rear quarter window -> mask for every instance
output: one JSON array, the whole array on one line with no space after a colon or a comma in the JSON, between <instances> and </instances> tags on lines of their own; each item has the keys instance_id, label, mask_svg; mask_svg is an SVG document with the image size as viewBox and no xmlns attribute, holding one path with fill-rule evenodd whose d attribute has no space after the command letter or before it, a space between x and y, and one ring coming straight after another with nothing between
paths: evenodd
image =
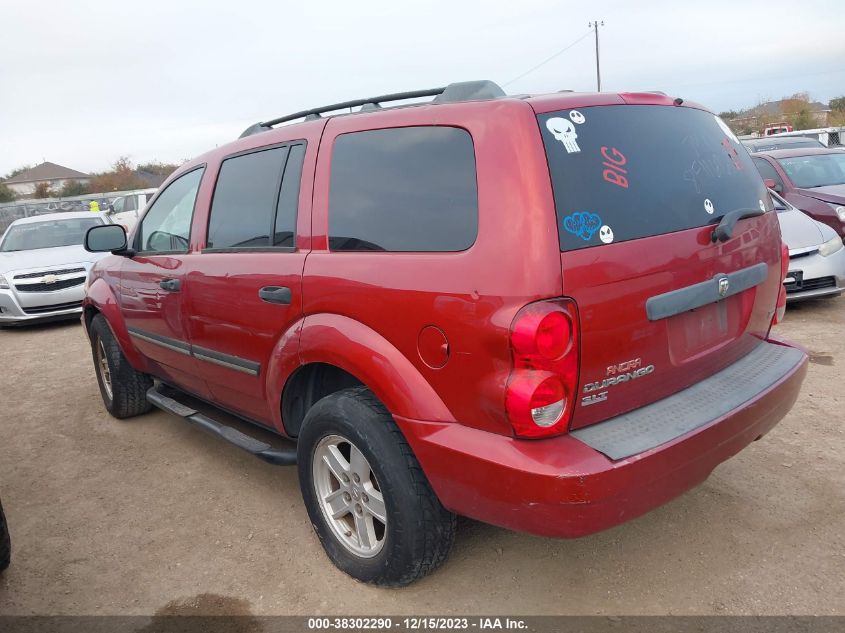
<instances>
[{"instance_id":1,"label":"rear quarter window","mask_svg":"<svg viewBox=\"0 0 845 633\"><path fill-rule=\"evenodd\" d=\"M689 229L715 222L725 213L738 209L772 208L762 180L749 155L723 122L710 113L692 108L668 106L614 105L565 110L539 115L538 120L547 156L555 200L561 251L573 250Z\"/></svg>"},{"instance_id":2,"label":"rear quarter window","mask_svg":"<svg viewBox=\"0 0 845 633\"><path fill-rule=\"evenodd\" d=\"M478 206L475 157L471 136L466 130L450 127L425 126L376 130L343 134L336 138L332 157L329 202L329 247L335 251L460 251L468 248L475 242L478 222Z\"/></svg>"}]
</instances>

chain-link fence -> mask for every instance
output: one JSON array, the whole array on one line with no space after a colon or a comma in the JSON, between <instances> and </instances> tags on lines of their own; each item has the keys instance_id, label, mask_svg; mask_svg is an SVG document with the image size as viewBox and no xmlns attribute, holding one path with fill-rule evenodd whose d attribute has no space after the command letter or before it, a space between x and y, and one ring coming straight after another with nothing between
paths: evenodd
<instances>
[{"instance_id":1,"label":"chain-link fence","mask_svg":"<svg viewBox=\"0 0 845 633\"><path fill-rule=\"evenodd\" d=\"M102 211L107 210L109 204L118 197L136 190L118 192L94 193L81 196L58 198L20 200L6 203L0 203L0 234L2 234L13 221L22 218L52 213L82 211L89 211L89 204L92 200L96 201Z\"/></svg>"}]
</instances>

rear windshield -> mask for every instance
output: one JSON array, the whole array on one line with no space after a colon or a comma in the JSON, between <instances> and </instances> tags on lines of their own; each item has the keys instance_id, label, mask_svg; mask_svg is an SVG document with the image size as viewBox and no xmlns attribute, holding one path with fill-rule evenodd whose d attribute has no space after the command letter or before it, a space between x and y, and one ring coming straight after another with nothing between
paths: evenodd
<instances>
[{"instance_id":1,"label":"rear windshield","mask_svg":"<svg viewBox=\"0 0 845 633\"><path fill-rule=\"evenodd\" d=\"M687 107L629 105L588 107L542 114L538 117L549 165L555 199L561 250L573 250L689 229L712 223L728 212L739 209L772 208L762 180L749 155L726 125L711 113Z\"/></svg>"}]
</instances>

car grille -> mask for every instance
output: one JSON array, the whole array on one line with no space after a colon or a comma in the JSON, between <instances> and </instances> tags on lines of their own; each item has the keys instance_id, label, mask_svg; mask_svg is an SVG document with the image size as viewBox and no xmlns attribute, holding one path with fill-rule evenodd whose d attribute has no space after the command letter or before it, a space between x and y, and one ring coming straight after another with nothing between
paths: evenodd
<instances>
[{"instance_id":1,"label":"car grille","mask_svg":"<svg viewBox=\"0 0 845 633\"><path fill-rule=\"evenodd\" d=\"M13 276L15 280L38 278L48 275L62 275L82 272L82 273L86 272L84 267L73 268L56 270L48 270L39 272L22 274Z\"/></svg>"},{"instance_id":2,"label":"car grille","mask_svg":"<svg viewBox=\"0 0 845 633\"><path fill-rule=\"evenodd\" d=\"M789 257L790 260L793 260L809 256L814 254L818 252L818 250L812 250L814 251L810 251L796 254L792 255L792 253Z\"/></svg>"},{"instance_id":3,"label":"car grille","mask_svg":"<svg viewBox=\"0 0 845 633\"><path fill-rule=\"evenodd\" d=\"M49 292L61 290L81 285L85 282L86 277L77 277L73 278L61 280L49 283L16 284L17 292Z\"/></svg>"},{"instance_id":4,"label":"car grille","mask_svg":"<svg viewBox=\"0 0 845 633\"><path fill-rule=\"evenodd\" d=\"M82 302L80 301L66 303L26 308L22 308L24 312L29 315L36 315L59 311L72 309L81 307Z\"/></svg>"},{"instance_id":5,"label":"car grille","mask_svg":"<svg viewBox=\"0 0 845 633\"><path fill-rule=\"evenodd\" d=\"M798 273L790 272L789 276L796 278L796 282L784 284L787 293L802 292L822 289L827 288L836 287L836 280L833 276L808 279L804 279L800 271Z\"/></svg>"}]
</instances>

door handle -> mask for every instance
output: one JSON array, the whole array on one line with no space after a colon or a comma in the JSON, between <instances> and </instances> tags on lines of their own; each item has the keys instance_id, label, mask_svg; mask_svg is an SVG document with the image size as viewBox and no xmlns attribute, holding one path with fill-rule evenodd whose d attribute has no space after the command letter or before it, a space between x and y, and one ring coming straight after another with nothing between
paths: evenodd
<instances>
[{"instance_id":1,"label":"door handle","mask_svg":"<svg viewBox=\"0 0 845 633\"><path fill-rule=\"evenodd\" d=\"M178 292L181 288L181 283L179 279L164 279L159 282L160 289L161 288L164 290L172 292Z\"/></svg>"},{"instance_id":2,"label":"door handle","mask_svg":"<svg viewBox=\"0 0 845 633\"><path fill-rule=\"evenodd\" d=\"M258 293L259 298L264 301L270 303L289 305L292 300L292 294L290 288L286 287L268 286L260 289Z\"/></svg>"}]
</instances>

